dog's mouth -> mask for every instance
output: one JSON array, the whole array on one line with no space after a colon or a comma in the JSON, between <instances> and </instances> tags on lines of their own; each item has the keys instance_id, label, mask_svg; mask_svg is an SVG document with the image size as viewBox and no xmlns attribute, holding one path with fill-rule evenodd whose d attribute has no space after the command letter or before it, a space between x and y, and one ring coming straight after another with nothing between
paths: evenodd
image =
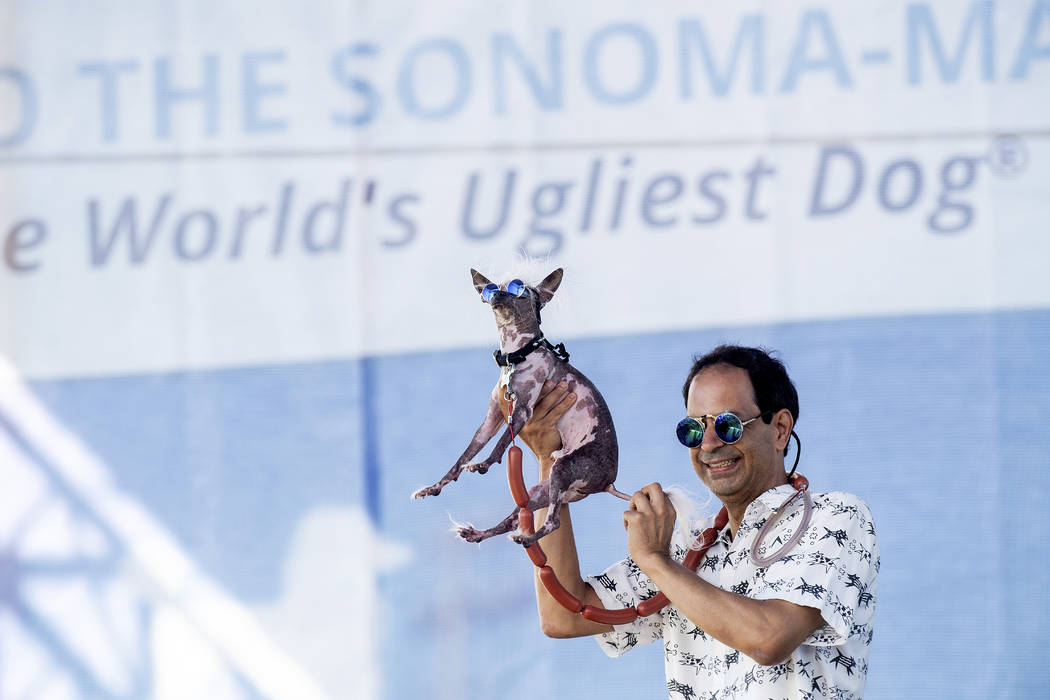
<instances>
[{"instance_id":1,"label":"dog's mouth","mask_svg":"<svg viewBox=\"0 0 1050 700\"><path fill-rule=\"evenodd\" d=\"M501 304L503 305L492 304L492 311L498 323L507 323L522 319L523 315L517 311L514 307L509 304Z\"/></svg>"}]
</instances>

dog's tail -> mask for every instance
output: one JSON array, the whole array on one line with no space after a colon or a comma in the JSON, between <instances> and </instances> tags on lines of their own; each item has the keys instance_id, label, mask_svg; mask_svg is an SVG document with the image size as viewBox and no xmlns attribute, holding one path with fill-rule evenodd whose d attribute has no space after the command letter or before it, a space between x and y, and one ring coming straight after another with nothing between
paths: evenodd
<instances>
[{"instance_id":1,"label":"dog's tail","mask_svg":"<svg viewBox=\"0 0 1050 700\"><path fill-rule=\"evenodd\" d=\"M620 491L616 489L614 484L610 484L605 490L607 492L613 495L626 501L630 501L631 496Z\"/></svg>"}]
</instances>

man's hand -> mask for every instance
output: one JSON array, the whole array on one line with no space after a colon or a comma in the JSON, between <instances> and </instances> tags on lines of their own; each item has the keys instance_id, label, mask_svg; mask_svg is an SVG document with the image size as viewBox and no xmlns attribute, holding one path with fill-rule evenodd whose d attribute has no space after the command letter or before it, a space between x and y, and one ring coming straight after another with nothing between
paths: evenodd
<instances>
[{"instance_id":1,"label":"man's hand","mask_svg":"<svg viewBox=\"0 0 1050 700\"><path fill-rule=\"evenodd\" d=\"M532 416L522 428L518 435L534 454L539 462L541 480L548 477L551 464L550 455L562 447L561 435L556 426L558 422L574 404L576 400L576 394L569 392L567 383L563 381L557 385L548 380L543 385L538 401L534 407ZM504 416L508 415L509 403L500 395L501 406Z\"/></svg>"},{"instance_id":2,"label":"man's hand","mask_svg":"<svg viewBox=\"0 0 1050 700\"><path fill-rule=\"evenodd\" d=\"M670 543L676 517L672 504L659 483L653 483L644 487L632 496L629 510L623 514L624 525L628 534L628 547L631 557L644 572L655 561L668 558Z\"/></svg>"}]
</instances>

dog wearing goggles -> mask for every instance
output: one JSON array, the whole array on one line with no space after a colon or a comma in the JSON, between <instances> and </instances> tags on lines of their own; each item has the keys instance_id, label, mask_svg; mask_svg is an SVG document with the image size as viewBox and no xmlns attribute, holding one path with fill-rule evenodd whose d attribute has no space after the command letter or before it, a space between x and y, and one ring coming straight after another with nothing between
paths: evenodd
<instances>
[{"instance_id":1,"label":"dog wearing goggles","mask_svg":"<svg viewBox=\"0 0 1050 700\"><path fill-rule=\"evenodd\" d=\"M540 327L540 311L552 298L563 278L563 270L559 267L535 286L529 286L517 278L499 286L472 268L473 283L483 302L491 306L499 332L500 348L493 354L500 368L500 378L491 394L486 416L466 449L446 475L436 483L416 491L413 498L436 496L465 470L484 474L494 464L500 462L512 439L530 418L545 381L566 382L578 400L556 424L562 439L562 448L550 455L555 460L549 478L530 488L528 509L533 510L550 506L545 522L531 537L518 533L511 537L520 544L529 545L560 526L560 505L577 501L590 494L604 491L629 500L613 486L617 472L618 446L610 412L600 392L585 376L570 364L563 345L554 346L544 339ZM516 507L503 521L488 529L479 530L469 525L456 527L457 534L466 541L477 542L517 529L519 511ZM500 397L510 397L513 410L507 427L488 456L481 461L471 461L506 423L500 403Z\"/></svg>"}]
</instances>

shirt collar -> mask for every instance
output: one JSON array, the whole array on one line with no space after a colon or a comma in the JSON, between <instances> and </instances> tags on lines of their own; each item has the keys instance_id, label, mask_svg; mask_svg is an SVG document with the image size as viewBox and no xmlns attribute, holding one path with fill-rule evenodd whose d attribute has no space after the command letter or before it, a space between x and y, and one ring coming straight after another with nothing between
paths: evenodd
<instances>
[{"instance_id":1,"label":"shirt collar","mask_svg":"<svg viewBox=\"0 0 1050 700\"><path fill-rule=\"evenodd\" d=\"M762 506L772 514L776 514L788 498L795 490L791 484L785 484L770 489L760 495L747 507L741 524L748 523L755 523L768 517L760 511ZM732 541L730 525L727 523L720 534L719 539L729 546Z\"/></svg>"},{"instance_id":2,"label":"shirt collar","mask_svg":"<svg viewBox=\"0 0 1050 700\"><path fill-rule=\"evenodd\" d=\"M768 490L756 498L756 502L760 503L772 513L776 514L779 509L787 499L795 490L791 484L784 484ZM754 506L754 502L748 508L749 511Z\"/></svg>"}]
</instances>

